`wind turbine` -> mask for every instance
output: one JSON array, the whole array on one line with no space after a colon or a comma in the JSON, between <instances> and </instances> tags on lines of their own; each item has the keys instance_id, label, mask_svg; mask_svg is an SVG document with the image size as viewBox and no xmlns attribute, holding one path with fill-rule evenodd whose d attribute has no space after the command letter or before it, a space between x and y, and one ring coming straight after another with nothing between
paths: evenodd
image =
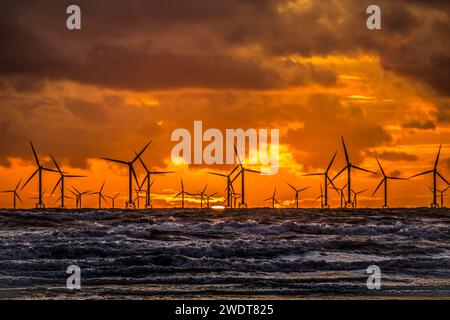
<instances>
[{"instance_id":1,"label":"wind turbine","mask_svg":"<svg viewBox=\"0 0 450 320\"><path fill-rule=\"evenodd\" d=\"M208 194L210 195L205 194L207 204L207 208L210 208L210 199L215 196L218 192L214 192L216 193Z\"/></svg>"},{"instance_id":2,"label":"wind turbine","mask_svg":"<svg viewBox=\"0 0 450 320\"><path fill-rule=\"evenodd\" d=\"M356 192L352 190L353 196L354 194L353 200L354 198L354 208L357 208L357 197L358 195L363 193L367 191L369 189L366 189Z\"/></svg>"},{"instance_id":3,"label":"wind turbine","mask_svg":"<svg viewBox=\"0 0 450 320\"><path fill-rule=\"evenodd\" d=\"M78 208L82 208L82 196L91 192L89 191L80 192L79 190L72 186L73 191L69 189L70 192L76 196L76 207Z\"/></svg>"},{"instance_id":4,"label":"wind turbine","mask_svg":"<svg viewBox=\"0 0 450 320\"><path fill-rule=\"evenodd\" d=\"M147 208L152 207L151 202L151 185L154 184L150 182L151 180L151 175L156 174L154 175L167 174L174 173L174 171L150 171L143 161L139 155L138 158L141 164L146 172L146 175L140 187L141 189L145 182L147 182L146 201L145 207Z\"/></svg>"},{"instance_id":5,"label":"wind turbine","mask_svg":"<svg viewBox=\"0 0 450 320\"><path fill-rule=\"evenodd\" d=\"M333 187L333 189L337 191L340 197L340 208L343 208L345 200L344 190L347 186L347 184L346 183L343 187L339 188Z\"/></svg>"},{"instance_id":6,"label":"wind turbine","mask_svg":"<svg viewBox=\"0 0 450 320\"><path fill-rule=\"evenodd\" d=\"M57 200L56 198L55 204L61 201L62 201L62 196L60 196ZM73 197L65 196L63 197L66 199L75 199Z\"/></svg>"},{"instance_id":7,"label":"wind turbine","mask_svg":"<svg viewBox=\"0 0 450 320\"><path fill-rule=\"evenodd\" d=\"M321 203L321 208L324 208L324 202L323 200L325 197L323 194L322 184L321 186L320 184L320 195L315 199L312 201L314 202L320 199Z\"/></svg>"},{"instance_id":8,"label":"wind turbine","mask_svg":"<svg viewBox=\"0 0 450 320\"><path fill-rule=\"evenodd\" d=\"M185 192L184 188L184 184L182 178L180 178L181 182L181 190L178 194L173 197L173 199L175 199L179 197L180 196L181 196L182 206L182 208L184 208L185 196L185 195L189 195L189 193Z\"/></svg>"},{"instance_id":9,"label":"wind turbine","mask_svg":"<svg viewBox=\"0 0 450 320\"><path fill-rule=\"evenodd\" d=\"M382 166L377 157L376 156L376 160L379 166L381 172L383 176L383 178L373 193L372 196L373 197L381 186L383 183L384 185L384 201L383 208L388 208L388 180L406 180L408 179L398 177L388 176L386 175L384 170Z\"/></svg>"},{"instance_id":10,"label":"wind turbine","mask_svg":"<svg viewBox=\"0 0 450 320\"><path fill-rule=\"evenodd\" d=\"M51 158L58 171L60 175L60 177L52 191L50 196L52 196L59 184L60 186L61 184L60 190L61 194L60 198L61 202L61 204L60 208L65 208L64 201L64 200L69 197L65 197L65 186L64 181L65 183L65 178L81 178L86 176L74 175L67 175L63 172L61 170L58 164L52 155L51 154Z\"/></svg>"},{"instance_id":11,"label":"wind turbine","mask_svg":"<svg viewBox=\"0 0 450 320\"><path fill-rule=\"evenodd\" d=\"M257 173L261 174L261 172L256 170L248 169L244 167L237 151L236 146L234 146L234 150L239 162L238 164L233 171L239 168L240 170L236 175L231 182L231 185L239 176L240 174L241 178L241 202L240 207L247 207L247 205L245 201L245 185L244 180L245 172Z\"/></svg>"},{"instance_id":12,"label":"wind turbine","mask_svg":"<svg viewBox=\"0 0 450 320\"><path fill-rule=\"evenodd\" d=\"M450 187L449 185L448 187L443 190L437 189L437 192L441 193L440 194L440 207L443 208L444 208L444 194ZM430 191L433 192L433 189L431 188L430 187Z\"/></svg>"},{"instance_id":13,"label":"wind turbine","mask_svg":"<svg viewBox=\"0 0 450 320\"><path fill-rule=\"evenodd\" d=\"M432 173L433 175L433 201L431 205L432 208L438 208L439 206L437 202L437 177L439 177L448 185L450 185L450 183L439 173L438 168L437 170L441 149L442 145L440 145L433 169L428 171L422 172L412 176L409 179L419 176Z\"/></svg>"},{"instance_id":14,"label":"wind turbine","mask_svg":"<svg viewBox=\"0 0 450 320\"><path fill-rule=\"evenodd\" d=\"M133 200L133 176L134 178L136 183L139 187L139 183L137 179L136 173L133 167L133 165L139 158L147 148L152 142L151 140L150 142L145 145L143 149L138 153L136 155L132 160L132 161L127 162L127 161L118 160L109 158L100 158L103 160L117 163L122 164L128 166L129 173L128 190L129 194L129 198L127 202L126 203L126 207L129 208L135 208L135 204Z\"/></svg>"},{"instance_id":15,"label":"wind turbine","mask_svg":"<svg viewBox=\"0 0 450 320\"><path fill-rule=\"evenodd\" d=\"M376 172L371 171L357 166L352 164L349 159L349 156L346 147L345 142L343 137L341 136L342 143L345 155L346 162L346 166L338 172L338 174L332 179L333 181L342 173L346 170L347 170L347 196L346 207L353 207L353 204L351 200L352 199L351 194L351 170L354 169L371 173L376 175Z\"/></svg>"},{"instance_id":16,"label":"wind turbine","mask_svg":"<svg viewBox=\"0 0 450 320\"><path fill-rule=\"evenodd\" d=\"M22 180L23 179L20 179L15 188L11 190L0 191L0 193L12 193L13 195L13 208L16 209L16 200L19 200L23 205L23 202L19 195L17 191Z\"/></svg>"},{"instance_id":17,"label":"wind turbine","mask_svg":"<svg viewBox=\"0 0 450 320\"><path fill-rule=\"evenodd\" d=\"M136 202L137 200L137 208L140 209L140 200L141 198L146 199L146 196L142 196L141 194L143 190L139 187L140 188L136 189L135 188L136 196L134 200Z\"/></svg>"},{"instance_id":18,"label":"wind turbine","mask_svg":"<svg viewBox=\"0 0 450 320\"><path fill-rule=\"evenodd\" d=\"M301 189L298 189L291 185L292 184L287 183L295 192L295 200L297 210L299 207L299 193L300 193L310 188L309 186Z\"/></svg>"},{"instance_id":19,"label":"wind turbine","mask_svg":"<svg viewBox=\"0 0 450 320\"><path fill-rule=\"evenodd\" d=\"M227 186L225 190L227 194L227 200L226 198L227 203L227 207L232 207L232 195L231 197L232 189L231 177L235 171L240 167L238 166L236 166L228 175L226 174L212 172L208 172L208 174L219 176L223 177L227 179Z\"/></svg>"},{"instance_id":20,"label":"wind turbine","mask_svg":"<svg viewBox=\"0 0 450 320\"><path fill-rule=\"evenodd\" d=\"M102 198L106 203L106 199L103 194L103 190L105 183L104 181L99 191L97 192L92 192L88 194L91 195L98 195L98 208L101 209L102 202Z\"/></svg>"},{"instance_id":21,"label":"wind turbine","mask_svg":"<svg viewBox=\"0 0 450 320\"><path fill-rule=\"evenodd\" d=\"M34 172L24 184L21 189L22 190L24 189L27 184L31 181L36 174L38 174L38 195L37 199L38 201L36 204L36 208L45 208L45 205L42 200L42 173L43 171L52 172L58 172L58 171L51 169L45 167L40 164L37 154L33 145L31 141L30 142L30 143L33 153L37 167L36 171Z\"/></svg>"},{"instance_id":22,"label":"wind turbine","mask_svg":"<svg viewBox=\"0 0 450 320\"><path fill-rule=\"evenodd\" d=\"M115 207L115 199L121 194L119 193L118 193L114 196L104 195L111 200L113 210Z\"/></svg>"},{"instance_id":23,"label":"wind turbine","mask_svg":"<svg viewBox=\"0 0 450 320\"><path fill-rule=\"evenodd\" d=\"M275 208L275 203L280 204L278 205L282 205L276 198L276 187L272 196L272 197L265 199L264 200L264 201L268 201L271 200L272 202L272 208Z\"/></svg>"},{"instance_id":24,"label":"wind turbine","mask_svg":"<svg viewBox=\"0 0 450 320\"><path fill-rule=\"evenodd\" d=\"M208 185L206 185L203 190L200 193L196 194L192 194L195 196L200 196L200 208L203 208L204 196L205 198L206 192L205 194Z\"/></svg>"},{"instance_id":25,"label":"wind turbine","mask_svg":"<svg viewBox=\"0 0 450 320\"><path fill-rule=\"evenodd\" d=\"M324 186L325 192L324 199L324 203L321 202L323 207L329 208L328 199L328 186L329 182L334 188L333 180L329 177L329 172L338 152L336 151L328 165L328 166L325 172L305 174L301 176L324 176Z\"/></svg>"}]
</instances>

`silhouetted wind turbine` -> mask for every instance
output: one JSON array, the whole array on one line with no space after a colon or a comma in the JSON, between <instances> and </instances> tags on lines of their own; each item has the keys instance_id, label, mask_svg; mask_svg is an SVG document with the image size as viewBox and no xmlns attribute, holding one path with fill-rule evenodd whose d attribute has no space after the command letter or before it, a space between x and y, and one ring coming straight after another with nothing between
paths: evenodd
<instances>
[{"instance_id":1,"label":"silhouetted wind turbine","mask_svg":"<svg viewBox=\"0 0 450 320\"><path fill-rule=\"evenodd\" d=\"M232 207L232 203L231 188L232 188L231 179L232 174L240 167L238 166L236 166L228 175L226 174L212 172L208 172L208 174L219 176L223 177L227 179L227 186L225 190L227 194L227 200L226 198L227 203L227 207Z\"/></svg>"},{"instance_id":2,"label":"silhouetted wind turbine","mask_svg":"<svg viewBox=\"0 0 450 320\"><path fill-rule=\"evenodd\" d=\"M141 188L146 181L147 183L146 198L146 202L145 207L147 208L152 207L151 200L151 175L157 175L174 173L174 171L150 171L143 161L140 156L138 158L141 164L146 172L146 175L140 187Z\"/></svg>"},{"instance_id":3,"label":"silhouetted wind turbine","mask_svg":"<svg viewBox=\"0 0 450 320\"><path fill-rule=\"evenodd\" d=\"M213 193L209 195L205 194L207 204L207 208L210 208L210 199L215 196L218 192L214 192L216 193Z\"/></svg>"},{"instance_id":4,"label":"silhouetted wind turbine","mask_svg":"<svg viewBox=\"0 0 450 320\"><path fill-rule=\"evenodd\" d=\"M45 205L42 200L42 173L43 171L54 172L58 172L58 171L51 169L43 167L40 163L37 154L33 145L31 141L30 140L30 144L32 149L36 164L38 168L37 169L29 178L24 184L21 189L22 190L24 189L26 185L30 182L35 175L38 174L38 195L37 199L38 201L36 204L36 208L45 208Z\"/></svg>"},{"instance_id":5,"label":"silhouetted wind turbine","mask_svg":"<svg viewBox=\"0 0 450 320\"><path fill-rule=\"evenodd\" d=\"M354 198L354 208L357 208L357 197L358 195L363 193L367 191L369 189L366 189L356 192L352 190L353 196L354 194L353 200Z\"/></svg>"},{"instance_id":6,"label":"silhouetted wind turbine","mask_svg":"<svg viewBox=\"0 0 450 320\"><path fill-rule=\"evenodd\" d=\"M103 194L103 190L105 183L104 181L99 191L97 192L92 192L88 194L91 195L98 195L98 204L100 210L101 208L102 202L102 198L105 202L107 201Z\"/></svg>"},{"instance_id":7,"label":"silhouetted wind turbine","mask_svg":"<svg viewBox=\"0 0 450 320\"><path fill-rule=\"evenodd\" d=\"M282 205L276 198L276 187L272 196L272 197L265 199L264 200L264 201L268 201L271 200L272 202L272 208L275 208L275 203L280 204L278 205Z\"/></svg>"},{"instance_id":8,"label":"silhouetted wind turbine","mask_svg":"<svg viewBox=\"0 0 450 320\"><path fill-rule=\"evenodd\" d=\"M184 207L185 199L185 195L189 195L189 193L185 192L184 188L184 184L182 178L180 178L181 184L181 190L178 194L173 197L173 199L175 199L179 197L180 196L181 196L182 206L183 209Z\"/></svg>"},{"instance_id":9,"label":"silhouetted wind turbine","mask_svg":"<svg viewBox=\"0 0 450 320\"><path fill-rule=\"evenodd\" d=\"M200 208L203 208L204 196L205 198L206 192L205 194L208 185L206 185L203 190L199 193L195 194L192 195L196 196L200 196Z\"/></svg>"},{"instance_id":10,"label":"silhouetted wind turbine","mask_svg":"<svg viewBox=\"0 0 450 320\"><path fill-rule=\"evenodd\" d=\"M322 207L329 207L328 200L328 186L329 182L334 188L333 180L329 177L329 172L337 154L337 151L336 151L328 165L328 166L325 172L319 173L317 173L305 174L301 176L324 176L324 190L325 188L324 203L322 202L321 201Z\"/></svg>"},{"instance_id":11,"label":"silhouetted wind turbine","mask_svg":"<svg viewBox=\"0 0 450 320\"><path fill-rule=\"evenodd\" d=\"M78 208L82 208L82 196L91 192L89 191L80 192L77 188L76 188L72 186L73 190L73 191L69 189L70 192L76 196L76 207Z\"/></svg>"},{"instance_id":12,"label":"silhouetted wind turbine","mask_svg":"<svg viewBox=\"0 0 450 320\"><path fill-rule=\"evenodd\" d=\"M428 171L422 172L412 176L409 179L419 176L432 173L433 175L433 201L431 205L431 207L435 208L439 207L438 203L437 202L437 179L438 175L447 185L450 185L450 183L439 173L437 168L438 166L439 159L442 145L440 145L433 169Z\"/></svg>"},{"instance_id":13,"label":"silhouetted wind turbine","mask_svg":"<svg viewBox=\"0 0 450 320\"><path fill-rule=\"evenodd\" d=\"M240 206L243 207L247 207L247 205L245 202L245 185L244 180L245 172L258 173L262 174L261 173L260 171L252 170L253 169L248 169L244 167L237 151L236 147L234 146L235 155L237 156L239 163L233 170L233 171L238 168L240 168L240 170L235 177L231 182L232 183L236 180L239 175L241 176L241 202Z\"/></svg>"},{"instance_id":14,"label":"silhouetted wind turbine","mask_svg":"<svg viewBox=\"0 0 450 320\"><path fill-rule=\"evenodd\" d=\"M353 207L351 194L351 169L354 169L371 173L376 175L376 172L371 171L357 166L352 164L349 159L349 157L344 140L345 139L341 136L342 143L345 155L346 162L346 166L338 172L338 174L332 179L333 181L342 173L346 170L347 170L347 196L346 207Z\"/></svg>"},{"instance_id":15,"label":"silhouetted wind turbine","mask_svg":"<svg viewBox=\"0 0 450 320\"><path fill-rule=\"evenodd\" d=\"M436 189L438 190L436 190L439 194L440 192L440 207L443 208L444 208L444 194L450 187L449 185L448 187L443 190ZM434 189L430 188L430 191L433 192L433 190Z\"/></svg>"},{"instance_id":16,"label":"silhouetted wind turbine","mask_svg":"<svg viewBox=\"0 0 450 320\"><path fill-rule=\"evenodd\" d=\"M51 154L51 158L58 171L60 175L60 177L52 191L50 196L52 196L58 185L61 185L60 190L61 194L60 198L61 202L61 208L65 208L64 201L67 197L65 197L65 178L81 178L86 176L74 175L67 175L63 172L61 170L58 164Z\"/></svg>"},{"instance_id":17,"label":"silhouetted wind turbine","mask_svg":"<svg viewBox=\"0 0 450 320\"><path fill-rule=\"evenodd\" d=\"M55 204L59 202L60 202L62 197L60 196L59 198L55 200ZM75 199L73 197L65 196L63 197L66 199Z\"/></svg>"},{"instance_id":18,"label":"silhouetted wind turbine","mask_svg":"<svg viewBox=\"0 0 450 320\"><path fill-rule=\"evenodd\" d=\"M146 199L146 196L142 196L141 194L143 190L140 188L136 189L135 190L136 194L136 198L134 199L135 203L137 200L137 208L140 209L140 199L143 198L141 199Z\"/></svg>"},{"instance_id":19,"label":"silhouetted wind turbine","mask_svg":"<svg viewBox=\"0 0 450 320\"><path fill-rule=\"evenodd\" d=\"M115 199L121 194L119 193L118 193L114 196L104 195L111 200L113 210L115 207Z\"/></svg>"},{"instance_id":20,"label":"silhouetted wind turbine","mask_svg":"<svg viewBox=\"0 0 450 320\"><path fill-rule=\"evenodd\" d=\"M308 187L310 186L301 189L297 189L293 186L291 184L287 183L295 192L295 202L297 210L299 207L299 193L301 193L301 192L306 190L311 187Z\"/></svg>"},{"instance_id":21,"label":"silhouetted wind turbine","mask_svg":"<svg viewBox=\"0 0 450 320\"><path fill-rule=\"evenodd\" d=\"M321 186L320 184L320 195L315 199L312 201L314 202L320 199L321 203L321 208L324 208L323 198L324 200L325 196L323 194L322 184Z\"/></svg>"},{"instance_id":22,"label":"silhouetted wind turbine","mask_svg":"<svg viewBox=\"0 0 450 320\"><path fill-rule=\"evenodd\" d=\"M337 191L340 197L340 208L343 208L345 200L344 189L345 189L347 185L346 183L343 187L339 188L333 187L333 189Z\"/></svg>"},{"instance_id":23,"label":"silhouetted wind turbine","mask_svg":"<svg viewBox=\"0 0 450 320\"><path fill-rule=\"evenodd\" d=\"M16 209L16 200L19 200L23 205L23 202L19 195L17 191L22 180L23 179L20 179L15 188L11 190L0 191L2 193L12 193L13 197L13 208Z\"/></svg>"},{"instance_id":24,"label":"silhouetted wind turbine","mask_svg":"<svg viewBox=\"0 0 450 320\"><path fill-rule=\"evenodd\" d=\"M381 172L383 176L383 178L373 193L372 196L373 197L381 186L383 183L384 185L384 201L383 208L388 208L388 180L406 180L408 179L398 177L388 176L385 173L382 166L377 157L376 156L376 160L379 166Z\"/></svg>"},{"instance_id":25,"label":"silhouetted wind turbine","mask_svg":"<svg viewBox=\"0 0 450 320\"><path fill-rule=\"evenodd\" d=\"M129 198L127 202L126 203L126 207L129 208L135 208L135 204L133 200L133 176L134 178L136 183L139 187L139 184L133 165L139 158L144 152L147 148L152 142L151 140L150 142L146 144L142 150L138 153L136 155L132 160L132 161L127 162L127 161L118 160L109 158L102 158L100 159L104 160L121 164L128 166L129 174L128 188L129 194Z\"/></svg>"}]
</instances>

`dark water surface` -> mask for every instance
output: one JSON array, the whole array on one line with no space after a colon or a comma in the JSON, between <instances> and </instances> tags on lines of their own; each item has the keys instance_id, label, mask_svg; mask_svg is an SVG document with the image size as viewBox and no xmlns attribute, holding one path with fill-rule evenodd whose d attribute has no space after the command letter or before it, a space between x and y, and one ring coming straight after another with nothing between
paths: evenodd
<instances>
[{"instance_id":1,"label":"dark water surface","mask_svg":"<svg viewBox=\"0 0 450 320\"><path fill-rule=\"evenodd\" d=\"M221 213L196 209L167 209L140 211L104 210L62 210L18 211L0 210L0 298L29 298L33 299L60 298L107 298L144 299L177 298L314 298L450 297L450 213L449 209L330 210L308 209L260 209L232 209ZM366 267L377 264L382 270L382 290L368 290L366 286ZM70 264L81 267L81 290L73 292L66 289L66 269Z\"/></svg>"}]
</instances>

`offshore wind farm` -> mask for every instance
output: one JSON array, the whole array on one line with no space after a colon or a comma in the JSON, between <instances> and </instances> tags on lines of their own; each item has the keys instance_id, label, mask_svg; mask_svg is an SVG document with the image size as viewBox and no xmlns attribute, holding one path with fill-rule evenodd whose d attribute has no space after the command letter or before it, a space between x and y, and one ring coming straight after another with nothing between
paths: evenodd
<instances>
[{"instance_id":1,"label":"offshore wind farm","mask_svg":"<svg viewBox=\"0 0 450 320\"><path fill-rule=\"evenodd\" d=\"M237 299L450 299L450 50L449 31L450 1L379 0L375 5L356 0L168 1L79 1L75 4L47 0L25 1L0 0L0 248L0 299Z\"/></svg>"},{"instance_id":2,"label":"offshore wind farm","mask_svg":"<svg viewBox=\"0 0 450 320\"><path fill-rule=\"evenodd\" d=\"M59 188L58 207L66 209L75 208L82 208L81 195L97 195L98 208L116 208L141 209L137 204L142 198L144 201L143 209L154 208L151 199L151 188L154 182L151 177L157 175L176 174L176 171L164 171L150 170L141 157L150 145L151 141L142 148L139 153L135 152L130 162L103 157L99 159L127 166L128 172L128 179L126 188L115 191L115 197L104 193L105 179L98 191L91 191L82 193L72 186L67 186L64 180L76 178L80 180L88 177L84 175L76 175L63 172L53 156L49 155L54 168L49 168L42 165L32 142L30 141L31 150L36 163L37 168L21 186L22 177L14 190L5 190L1 192L14 194L12 208L17 208L18 204L16 200L23 202L19 195L18 190L22 191L37 174L38 187L35 208L46 208L43 198L43 172L59 174L59 178L50 193L49 199L56 195L55 191ZM334 190L339 198L335 203L335 208L357 208L356 200L359 195L372 188L367 185L361 187L365 190L354 191L352 181L352 170L367 172L376 178L381 177L381 181L373 189L372 198L381 187L384 189L381 208L389 208L389 201L388 180L398 180L407 182L410 189L414 189L414 179L419 176L432 175L430 190L432 194L431 201L429 206L433 208L444 208L444 194L450 184L438 169L442 145L439 145L433 169L415 174L410 177L403 177L387 175L378 158L374 158L379 168L378 172L362 168L351 163L345 142L341 136L342 150L345 160L345 166L332 177L330 176L338 151L334 153L324 172L314 173L298 172L298 180L301 181L305 177L323 177L323 181L315 187L321 191L309 202L309 207L313 207L314 203L320 199L320 208L332 208L330 201L330 190ZM212 203L225 208L245 208L250 207L246 201L246 192L245 181L251 177L244 178L246 173L265 175L261 170L253 169L244 166L244 161L234 145L234 153L237 164L228 172L207 172L211 177L215 176L222 177L225 185L222 190L208 190L209 195L206 194L207 184L202 191L195 190L191 192L185 190L183 181L181 177L181 191L168 196L175 202L183 208L187 202L198 203L201 209L205 205L208 209ZM290 183L285 184L295 192L294 202L287 199L281 201L272 196L272 207L275 207L275 203L281 207L300 208L299 194L313 187L313 186L297 189ZM72 193L76 200L72 206L66 206L65 200L70 198L66 195L66 191ZM345 183L340 188L336 187L337 180L345 172ZM140 181L136 172L138 164L145 173ZM128 198L120 206L119 197L121 193L128 194ZM93 186L87 186L80 183L79 188L93 189ZM293 203L288 206L283 203ZM173 207L178 207L175 203ZM264 198L264 202L268 200Z\"/></svg>"}]
</instances>

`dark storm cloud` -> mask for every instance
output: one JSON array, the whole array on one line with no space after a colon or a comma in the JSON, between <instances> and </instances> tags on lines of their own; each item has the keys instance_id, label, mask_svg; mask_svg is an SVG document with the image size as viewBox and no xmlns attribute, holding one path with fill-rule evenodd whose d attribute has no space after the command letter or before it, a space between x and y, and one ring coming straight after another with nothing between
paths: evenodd
<instances>
[{"instance_id":1,"label":"dark storm cloud","mask_svg":"<svg viewBox=\"0 0 450 320\"><path fill-rule=\"evenodd\" d=\"M407 152L393 151L383 151L381 152L367 152L366 154L369 156L376 157L381 160L396 161L414 161L418 159L415 155L406 153Z\"/></svg>"},{"instance_id":2,"label":"dark storm cloud","mask_svg":"<svg viewBox=\"0 0 450 320\"><path fill-rule=\"evenodd\" d=\"M421 121L417 120L413 120L402 124L401 127L407 129L414 129L429 130L433 129L433 131L436 127L435 123L433 121L429 120Z\"/></svg>"},{"instance_id":3,"label":"dark storm cloud","mask_svg":"<svg viewBox=\"0 0 450 320\"><path fill-rule=\"evenodd\" d=\"M138 1L77 1L82 9L83 31L70 32L65 29L65 9L70 1L19 1L5 0L0 5L0 10L3 14L0 23L0 74L4 76L19 75L42 79L70 79L78 82L117 88L127 88L137 90L190 87L261 89L284 87L314 82L326 85L335 83L335 75L318 67L313 70L277 64L272 60L288 54L306 56L339 53L356 53L360 49L378 54L385 68L428 84L441 94L448 95L449 71L448 15L449 6L447 1L378 1L382 9L383 31L367 31L365 25L367 1L346 0L342 1L313 1L309 4L299 5L292 1L261 0L195 1ZM253 46L261 48L262 52L242 56L236 54L236 50Z\"/></svg>"}]
</instances>

